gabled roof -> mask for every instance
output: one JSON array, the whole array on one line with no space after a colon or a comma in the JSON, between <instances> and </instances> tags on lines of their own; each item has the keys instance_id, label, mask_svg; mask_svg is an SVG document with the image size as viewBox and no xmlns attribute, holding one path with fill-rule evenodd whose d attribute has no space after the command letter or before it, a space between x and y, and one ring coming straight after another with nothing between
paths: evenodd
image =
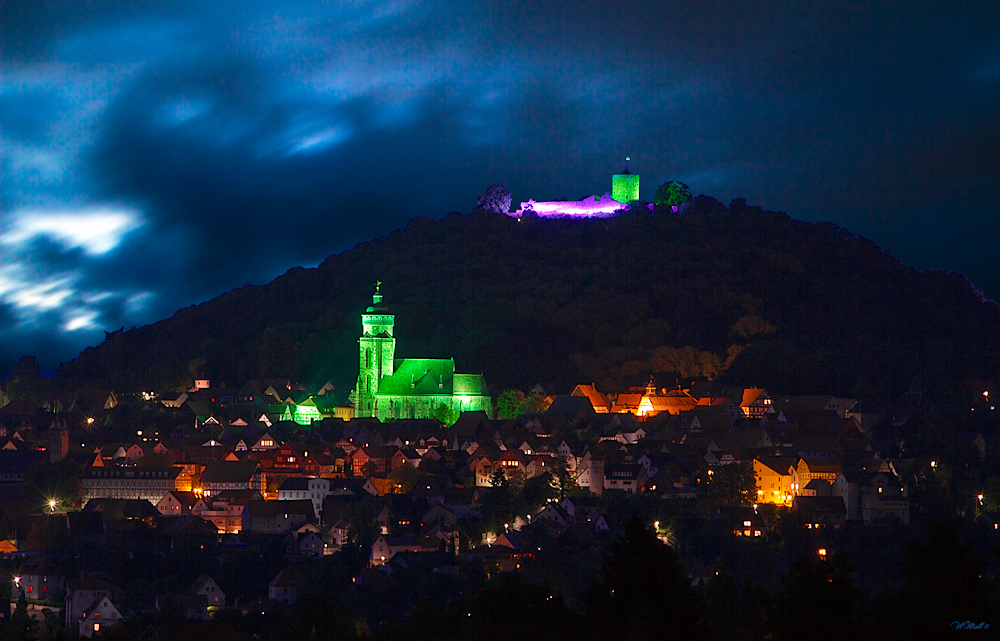
<instances>
[{"instance_id":1,"label":"gabled roof","mask_svg":"<svg viewBox=\"0 0 1000 641\"><path fill-rule=\"evenodd\" d=\"M455 373L453 380L453 394L456 396L485 396L489 395L489 391L486 385L485 380L482 374L471 374Z\"/></svg>"},{"instance_id":2,"label":"gabled roof","mask_svg":"<svg viewBox=\"0 0 1000 641\"><path fill-rule=\"evenodd\" d=\"M88 618L97 611L106 608L110 608L117 613L116 619L121 619L121 613L111 600L109 596L103 595L96 599L90 606L85 609L81 615L81 618Z\"/></svg>"},{"instance_id":3,"label":"gabled roof","mask_svg":"<svg viewBox=\"0 0 1000 641\"><path fill-rule=\"evenodd\" d=\"M779 457L759 456L754 459L769 469L776 474L783 475L791 475L789 467L794 467L797 462L796 458L792 457Z\"/></svg>"},{"instance_id":4,"label":"gabled roof","mask_svg":"<svg viewBox=\"0 0 1000 641\"><path fill-rule=\"evenodd\" d=\"M382 378L378 385L378 395L410 396L415 395L452 395L455 373L454 359L398 359L393 364L394 370L393 374Z\"/></svg>"},{"instance_id":5,"label":"gabled roof","mask_svg":"<svg viewBox=\"0 0 1000 641\"><path fill-rule=\"evenodd\" d=\"M256 518L270 518L280 514L290 514L303 515L310 519L316 515L311 500L307 499L299 500L265 501L254 500L246 503L246 513L251 519Z\"/></svg>"},{"instance_id":6,"label":"gabled roof","mask_svg":"<svg viewBox=\"0 0 1000 641\"><path fill-rule=\"evenodd\" d=\"M546 415L576 417L581 414L587 416L596 414L595 407L591 399L585 396L577 395L556 395L545 412Z\"/></svg>"},{"instance_id":7,"label":"gabled roof","mask_svg":"<svg viewBox=\"0 0 1000 641\"><path fill-rule=\"evenodd\" d=\"M843 514L847 513L843 498L839 496L796 496L793 500L793 511L806 511L814 513Z\"/></svg>"},{"instance_id":8,"label":"gabled roof","mask_svg":"<svg viewBox=\"0 0 1000 641\"><path fill-rule=\"evenodd\" d=\"M279 488L278 487L279 492L284 491L308 491L309 487L309 482L311 479L304 477L289 477L284 480Z\"/></svg>"},{"instance_id":9,"label":"gabled roof","mask_svg":"<svg viewBox=\"0 0 1000 641\"><path fill-rule=\"evenodd\" d=\"M198 499L197 495L194 492L173 490L166 493L173 496L180 504L189 508L194 506Z\"/></svg>"},{"instance_id":10,"label":"gabled roof","mask_svg":"<svg viewBox=\"0 0 1000 641\"><path fill-rule=\"evenodd\" d=\"M260 464L255 460L246 460L242 461L213 461L208 464L201 478L202 485L209 483L249 483L258 470Z\"/></svg>"},{"instance_id":11,"label":"gabled roof","mask_svg":"<svg viewBox=\"0 0 1000 641\"><path fill-rule=\"evenodd\" d=\"M301 572L292 568L284 568L269 584L270 587L290 588L297 588L305 584L305 579Z\"/></svg>"},{"instance_id":12,"label":"gabled roof","mask_svg":"<svg viewBox=\"0 0 1000 641\"><path fill-rule=\"evenodd\" d=\"M610 408L611 404L606 395L598 390L597 391L596 384L578 384L571 393L571 396L582 396L587 398L590 402L595 411L601 411L605 412Z\"/></svg>"}]
</instances>

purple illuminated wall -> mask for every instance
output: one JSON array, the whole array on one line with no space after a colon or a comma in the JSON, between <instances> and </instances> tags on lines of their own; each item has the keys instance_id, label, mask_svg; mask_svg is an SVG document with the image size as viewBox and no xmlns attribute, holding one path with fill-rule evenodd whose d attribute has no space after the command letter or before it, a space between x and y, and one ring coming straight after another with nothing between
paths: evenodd
<instances>
[{"instance_id":1,"label":"purple illuminated wall","mask_svg":"<svg viewBox=\"0 0 1000 641\"><path fill-rule=\"evenodd\" d=\"M521 203L521 208L509 215L513 217L521 217L529 210L539 217L599 218L612 217L622 210L627 206L611 198L611 193L605 193L599 200L595 195L579 201L547 201L537 202L532 199ZM653 205L649 203L648 208L652 213Z\"/></svg>"}]
</instances>

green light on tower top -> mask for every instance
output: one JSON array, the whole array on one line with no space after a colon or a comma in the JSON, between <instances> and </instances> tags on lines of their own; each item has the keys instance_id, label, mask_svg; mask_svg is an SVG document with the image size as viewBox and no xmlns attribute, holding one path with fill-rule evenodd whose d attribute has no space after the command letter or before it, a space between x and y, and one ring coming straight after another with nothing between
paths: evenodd
<instances>
[{"instance_id":1,"label":"green light on tower top","mask_svg":"<svg viewBox=\"0 0 1000 641\"><path fill-rule=\"evenodd\" d=\"M626 203L639 199L639 175L630 174L628 170L628 162L630 158L626 156L626 166L622 173L613 175L612 180L612 199L621 203Z\"/></svg>"}]
</instances>

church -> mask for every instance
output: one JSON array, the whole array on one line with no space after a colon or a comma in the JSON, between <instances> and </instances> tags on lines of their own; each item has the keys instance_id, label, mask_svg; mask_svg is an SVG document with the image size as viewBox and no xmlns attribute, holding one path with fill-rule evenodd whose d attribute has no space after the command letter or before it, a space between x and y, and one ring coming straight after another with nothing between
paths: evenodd
<instances>
[{"instance_id":1,"label":"church","mask_svg":"<svg viewBox=\"0 0 1000 641\"><path fill-rule=\"evenodd\" d=\"M483 411L492 416L492 401L482 375L456 373L454 359L395 359L394 316L384 304L380 288L381 283L377 283L372 303L362 315L362 334L359 340L359 374L355 388L351 395L356 417L375 417L382 421L394 419L423 418L437 418L443 410L459 412Z\"/></svg>"}]
</instances>

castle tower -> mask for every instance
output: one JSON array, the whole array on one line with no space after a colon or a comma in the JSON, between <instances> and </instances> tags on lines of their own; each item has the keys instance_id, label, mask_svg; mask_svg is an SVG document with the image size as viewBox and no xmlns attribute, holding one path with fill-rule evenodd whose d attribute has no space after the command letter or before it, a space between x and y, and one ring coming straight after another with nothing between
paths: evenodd
<instances>
[{"instance_id":1,"label":"castle tower","mask_svg":"<svg viewBox=\"0 0 1000 641\"><path fill-rule=\"evenodd\" d=\"M628 170L628 162L630 158L626 156L626 166L622 173L613 175L612 180L612 199L621 203L626 203L639 199L639 175L630 174Z\"/></svg>"},{"instance_id":2,"label":"castle tower","mask_svg":"<svg viewBox=\"0 0 1000 641\"><path fill-rule=\"evenodd\" d=\"M395 349L395 339L393 335L394 323L394 316L383 303L383 297L380 291L381 282L377 282L373 298L373 302L362 315L362 335L359 339L359 374L354 393L355 415L359 417L370 417L375 415L375 395L379 389L379 384L383 377L392 375Z\"/></svg>"}]
</instances>

